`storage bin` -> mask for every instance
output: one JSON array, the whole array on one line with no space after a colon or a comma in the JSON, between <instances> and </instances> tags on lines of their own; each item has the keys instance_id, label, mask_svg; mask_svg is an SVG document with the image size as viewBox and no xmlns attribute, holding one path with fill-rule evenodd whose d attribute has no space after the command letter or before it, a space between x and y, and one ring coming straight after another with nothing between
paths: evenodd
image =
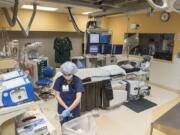
<instances>
[{"instance_id":1,"label":"storage bin","mask_svg":"<svg viewBox=\"0 0 180 135\"><path fill-rule=\"evenodd\" d=\"M97 132L95 119L94 118L91 114L86 114L86 115L76 118L63 124L62 129L62 134L65 135L96 135Z\"/></svg>"}]
</instances>

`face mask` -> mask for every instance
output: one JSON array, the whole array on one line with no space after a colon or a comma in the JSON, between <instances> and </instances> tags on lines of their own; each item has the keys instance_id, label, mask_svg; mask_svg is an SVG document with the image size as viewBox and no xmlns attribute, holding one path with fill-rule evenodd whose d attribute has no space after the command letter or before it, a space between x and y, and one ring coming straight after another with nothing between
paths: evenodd
<instances>
[{"instance_id":1,"label":"face mask","mask_svg":"<svg viewBox=\"0 0 180 135\"><path fill-rule=\"evenodd\" d=\"M71 75L67 76L63 75L66 80L71 80L73 76L74 75Z\"/></svg>"}]
</instances>

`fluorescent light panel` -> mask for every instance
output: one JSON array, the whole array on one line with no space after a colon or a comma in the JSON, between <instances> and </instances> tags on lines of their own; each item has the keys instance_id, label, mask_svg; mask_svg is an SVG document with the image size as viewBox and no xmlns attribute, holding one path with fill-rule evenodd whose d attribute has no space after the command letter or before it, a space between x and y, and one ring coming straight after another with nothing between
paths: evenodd
<instances>
[{"instance_id":1,"label":"fluorescent light panel","mask_svg":"<svg viewBox=\"0 0 180 135\"><path fill-rule=\"evenodd\" d=\"M81 14L86 15L87 15L93 12L84 12Z\"/></svg>"},{"instance_id":2,"label":"fluorescent light panel","mask_svg":"<svg viewBox=\"0 0 180 135\"><path fill-rule=\"evenodd\" d=\"M59 9L57 8L49 7L41 6L37 6L37 10L50 11L57 11ZM33 5L23 5L22 8L25 9L31 9L32 10L33 9Z\"/></svg>"}]
</instances>

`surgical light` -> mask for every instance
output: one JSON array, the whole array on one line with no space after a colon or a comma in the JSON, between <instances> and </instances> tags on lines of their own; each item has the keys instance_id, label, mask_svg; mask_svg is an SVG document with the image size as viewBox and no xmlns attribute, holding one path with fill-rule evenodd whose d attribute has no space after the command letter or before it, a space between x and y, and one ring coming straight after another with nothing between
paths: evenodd
<instances>
[{"instance_id":1,"label":"surgical light","mask_svg":"<svg viewBox=\"0 0 180 135\"><path fill-rule=\"evenodd\" d=\"M41 6L37 6L37 10L50 11L57 11L59 9L57 8L49 7ZM24 9L28 9L33 10L33 5L23 5L22 8Z\"/></svg>"}]
</instances>

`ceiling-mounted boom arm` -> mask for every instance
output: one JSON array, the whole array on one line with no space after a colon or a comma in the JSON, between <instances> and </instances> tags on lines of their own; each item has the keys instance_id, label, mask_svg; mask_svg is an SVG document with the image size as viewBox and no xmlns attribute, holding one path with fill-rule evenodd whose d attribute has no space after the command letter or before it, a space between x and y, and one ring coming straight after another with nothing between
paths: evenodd
<instances>
[{"instance_id":1,"label":"ceiling-mounted boom arm","mask_svg":"<svg viewBox=\"0 0 180 135\"><path fill-rule=\"evenodd\" d=\"M148 6L149 8L149 4L144 0L141 0L133 2L128 5L123 5L118 8L113 8L102 11L94 12L95 13L90 13L89 16L91 18L95 18L109 16L113 15L126 13L129 12L133 12L135 11L147 9Z\"/></svg>"},{"instance_id":2,"label":"ceiling-mounted boom arm","mask_svg":"<svg viewBox=\"0 0 180 135\"><path fill-rule=\"evenodd\" d=\"M12 19L10 16L7 8L2 8L4 14L10 26L14 26L16 24L18 9L19 1L17 0L15 0L14 7L12 10L13 10L13 14Z\"/></svg>"},{"instance_id":3,"label":"ceiling-mounted boom arm","mask_svg":"<svg viewBox=\"0 0 180 135\"><path fill-rule=\"evenodd\" d=\"M83 33L79 28L75 20L73 14L72 16L71 7L67 7L69 14L71 18L71 20L76 31L82 33Z\"/></svg>"},{"instance_id":4,"label":"ceiling-mounted boom arm","mask_svg":"<svg viewBox=\"0 0 180 135\"><path fill-rule=\"evenodd\" d=\"M129 55L129 54L132 49L139 45L139 35L137 32L135 35L125 38L123 46L123 51L127 56L128 59Z\"/></svg>"},{"instance_id":5,"label":"ceiling-mounted boom arm","mask_svg":"<svg viewBox=\"0 0 180 135\"><path fill-rule=\"evenodd\" d=\"M28 25L26 29L24 27L22 24L22 23L19 17L17 15L17 21L24 35L27 37L29 36L30 29L33 22L34 18L36 14L37 8L37 4L35 3L33 3L33 12Z\"/></svg>"}]
</instances>

